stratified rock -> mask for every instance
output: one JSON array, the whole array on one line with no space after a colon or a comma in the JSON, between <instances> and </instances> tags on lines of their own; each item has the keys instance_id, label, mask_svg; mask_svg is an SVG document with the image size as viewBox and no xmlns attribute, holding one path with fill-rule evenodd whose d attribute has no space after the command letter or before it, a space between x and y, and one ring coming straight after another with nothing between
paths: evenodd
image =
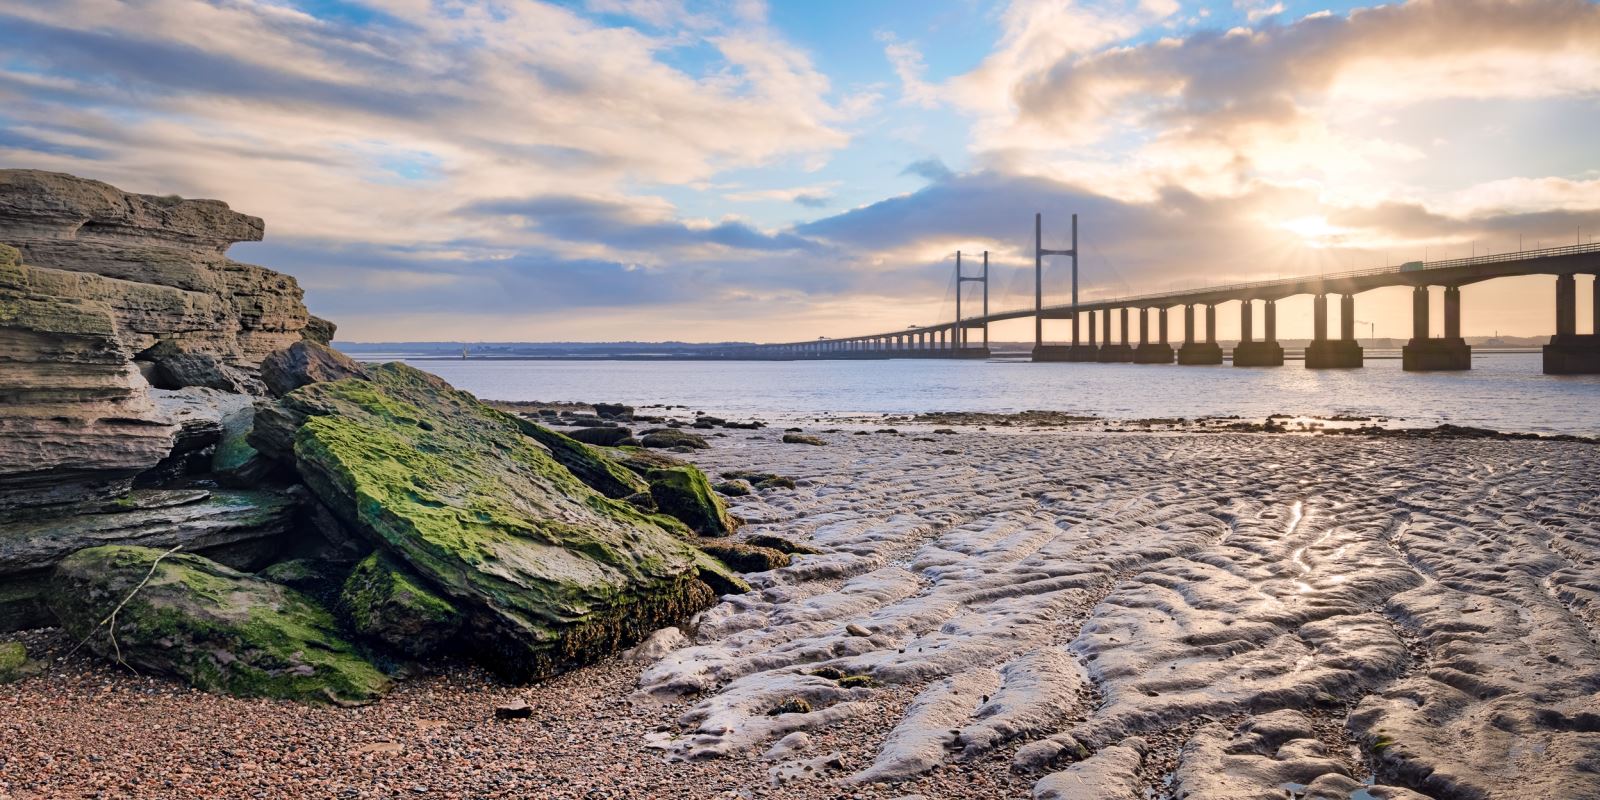
<instances>
[{"instance_id":1,"label":"stratified rock","mask_svg":"<svg viewBox=\"0 0 1600 800\"><path fill-rule=\"evenodd\" d=\"M371 379L311 384L288 395L283 402L307 417L293 444L300 475L329 508L414 572L427 586L461 610L466 619L464 633L481 659L504 675L522 679L535 678L599 658L658 628L678 623L713 602L712 592L699 578L704 558L642 512L593 492L525 433L526 422L492 409L432 376L400 363L370 368Z\"/></svg>"},{"instance_id":2,"label":"stratified rock","mask_svg":"<svg viewBox=\"0 0 1600 800\"><path fill-rule=\"evenodd\" d=\"M264 355L298 341L308 320L300 289L290 277L226 259L230 243L261 239L261 220L231 211L224 203L128 194L105 184L58 173L0 169L0 310L0 512L112 497L127 491L134 478L168 456L174 430L152 407L147 394L151 378L168 386L211 386L232 391L258 391L255 372Z\"/></svg>"},{"instance_id":3,"label":"stratified rock","mask_svg":"<svg viewBox=\"0 0 1600 800\"><path fill-rule=\"evenodd\" d=\"M721 497L713 491L704 473L691 465L650 470L645 476L649 484L649 492L660 512L677 519L701 536L725 536L733 532L737 526L727 512Z\"/></svg>"},{"instance_id":4,"label":"stratified rock","mask_svg":"<svg viewBox=\"0 0 1600 800\"><path fill-rule=\"evenodd\" d=\"M157 308L171 300L176 314L179 291L152 287L147 291L107 279L17 265L10 250L0 254L0 393L0 516L11 510L114 496L128 490L134 476L158 463L170 451L176 429L157 412L146 392L148 384L131 362L131 352L121 343L115 297Z\"/></svg>"},{"instance_id":5,"label":"stratified rock","mask_svg":"<svg viewBox=\"0 0 1600 800\"><path fill-rule=\"evenodd\" d=\"M292 501L282 493L270 491L151 490L135 492L123 499L80 513L0 524L0 577L48 568L77 550L104 544L135 544L163 548L182 545L186 551L230 549L244 558L234 559L220 553L217 557L245 565L259 549L250 546L264 543L267 547L290 530L295 510Z\"/></svg>"},{"instance_id":6,"label":"stratified rock","mask_svg":"<svg viewBox=\"0 0 1600 800\"><path fill-rule=\"evenodd\" d=\"M628 439L632 438L632 432L629 428L613 426L614 427L596 427L578 428L567 432L566 435L575 440L586 444L602 446L615 446Z\"/></svg>"},{"instance_id":7,"label":"stratified rock","mask_svg":"<svg viewBox=\"0 0 1600 800\"><path fill-rule=\"evenodd\" d=\"M301 329L301 334L304 339L321 345L330 346L338 326L330 321L314 315L308 315L305 327Z\"/></svg>"},{"instance_id":8,"label":"stratified rock","mask_svg":"<svg viewBox=\"0 0 1600 800\"><path fill-rule=\"evenodd\" d=\"M261 363L260 378L273 395L280 397L300 387L311 383L366 376L364 369L351 358L322 344L307 340L303 340L268 355Z\"/></svg>"},{"instance_id":9,"label":"stratified rock","mask_svg":"<svg viewBox=\"0 0 1600 800\"><path fill-rule=\"evenodd\" d=\"M337 604L339 612L354 631L395 651L414 658L423 658L436 652L460 631L463 616L452 604L424 586L422 580L384 553L374 553L355 567L345 582Z\"/></svg>"},{"instance_id":10,"label":"stratified rock","mask_svg":"<svg viewBox=\"0 0 1600 800\"><path fill-rule=\"evenodd\" d=\"M646 447L667 449L665 448L683 447L695 449L708 449L709 445L704 438L698 435L679 430L663 429L645 433L637 438Z\"/></svg>"},{"instance_id":11,"label":"stratified rock","mask_svg":"<svg viewBox=\"0 0 1600 800\"><path fill-rule=\"evenodd\" d=\"M236 568L251 569L272 559L293 527L297 512L292 501L281 493L265 491L137 490L115 501L75 506L58 515L33 514L30 518L0 523L0 631L25 629L54 623L42 601L52 566L78 549L107 544L142 544L165 549L181 543L186 551L203 553Z\"/></svg>"},{"instance_id":12,"label":"stratified rock","mask_svg":"<svg viewBox=\"0 0 1600 800\"><path fill-rule=\"evenodd\" d=\"M604 453L562 434L521 417L511 417L522 432L544 446L555 460L591 489L613 499L623 499L648 490L648 485L628 469L614 462Z\"/></svg>"},{"instance_id":13,"label":"stratified rock","mask_svg":"<svg viewBox=\"0 0 1600 800\"><path fill-rule=\"evenodd\" d=\"M192 312L174 317L157 308L147 312L134 303L124 304L119 327L130 353L144 351L160 339L181 338L187 351L215 355L225 364L251 372L265 355L298 341L308 320L300 289L292 278L260 267L231 261L224 255L231 243L262 240L265 225L260 219L231 211L225 202L126 193L107 184L63 174L30 170L0 170L0 240L19 248L24 264L79 273L90 273L132 283L177 289Z\"/></svg>"},{"instance_id":14,"label":"stratified rock","mask_svg":"<svg viewBox=\"0 0 1600 800\"><path fill-rule=\"evenodd\" d=\"M95 653L139 669L180 677L198 688L241 696L282 698L317 703L353 704L374 701L388 688L389 681L339 636L333 616L296 591L227 568L200 556L141 547L109 546L81 550L59 563L50 597L51 607L69 634ZM114 622L101 626L116 610Z\"/></svg>"},{"instance_id":15,"label":"stratified rock","mask_svg":"<svg viewBox=\"0 0 1600 800\"><path fill-rule=\"evenodd\" d=\"M791 560L789 555L773 549L754 546L740 542L704 542L700 544L701 549L740 573L760 572L790 565Z\"/></svg>"}]
</instances>

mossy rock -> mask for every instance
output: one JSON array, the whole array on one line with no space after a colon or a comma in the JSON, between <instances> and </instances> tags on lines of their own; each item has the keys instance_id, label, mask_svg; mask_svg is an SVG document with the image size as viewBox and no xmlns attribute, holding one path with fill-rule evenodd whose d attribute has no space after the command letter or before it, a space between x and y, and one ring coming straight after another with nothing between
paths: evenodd
<instances>
[{"instance_id":1,"label":"mossy rock","mask_svg":"<svg viewBox=\"0 0 1600 800\"><path fill-rule=\"evenodd\" d=\"M297 591L228 568L199 556L134 546L103 546L79 550L58 564L49 596L51 608L73 640L86 639L88 650L140 670L179 677L204 690L249 697L272 697L313 703L356 704L377 700L387 689L390 681L341 636L331 614ZM100 625L126 597L114 624Z\"/></svg>"},{"instance_id":2,"label":"mossy rock","mask_svg":"<svg viewBox=\"0 0 1600 800\"><path fill-rule=\"evenodd\" d=\"M637 439L646 447L664 449L673 448L708 449L710 445L702 436L675 429L661 429L641 435Z\"/></svg>"},{"instance_id":3,"label":"mossy rock","mask_svg":"<svg viewBox=\"0 0 1600 800\"><path fill-rule=\"evenodd\" d=\"M6 244L0 243L0 266L15 266L21 264L21 253L15 248Z\"/></svg>"},{"instance_id":4,"label":"mossy rock","mask_svg":"<svg viewBox=\"0 0 1600 800\"><path fill-rule=\"evenodd\" d=\"M465 619L464 636L481 662L513 680L535 679L600 658L659 628L678 624L716 600L712 591L701 579L698 552L678 536L678 526L595 491L574 475L556 453L563 440L584 452L596 452L565 437L538 438L539 426L491 408L428 373L397 363L368 368L370 378L310 384L286 396L281 402L306 419L294 436L294 454L301 477L331 511L413 572L422 585L460 610Z\"/></svg>"},{"instance_id":5,"label":"mossy rock","mask_svg":"<svg viewBox=\"0 0 1600 800\"><path fill-rule=\"evenodd\" d=\"M19 642L0 642L0 684L7 684L38 673L41 669L38 664L30 660L25 646Z\"/></svg>"},{"instance_id":6,"label":"mossy rock","mask_svg":"<svg viewBox=\"0 0 1600 800\"><path fill-rule=\"evenodd\" d=\"M746 470L734 470L721 473L721 477L730 480L744 480L754 485L756 489L786 488L791 489L796 487L795 481L791 478L771 473Z\"/></svg>"},{"instance_id":7,"label":"mossy rock","mask_svg":"<svg viewBox=\"0 0 1600 800\"><path fill-rule=\"evenodd\" d=\"M742 594L752 591L752 587L731 568L707 552L696 551L698 577L711 588L717 596Z\"/></svg>"},{"instance_id":8,"label":"mossy rock","mask_svg":"<svg viewBox=\"0 0 1600 800\"><path fill-rule=\"evenodd\" d=\"M728 513L720 496L713 491L704 473L692 466L653 469L646 475L650 494L660 512L677 519L701 536L726 536L736 529L737 525Z\"/></svg>"},{"instance_id":9,"label":"mossy rock","mask_svg":"<svg viewBox=\"0 0 1600 800\"><path fill-rule=\"evenodd\" d=\"M518 426L526 435L548 448L552 457L583 483L601 494L614 499L622 499L638 493L648 491L648 486L640 476L608 458L606 454L596 448L521 417L515 417Z\"/></svg>"},{"instance_id":10,"label":"mossy rock","mask_svg":"<svg viewBox=\"0 0 1600 800\"><path fill-rule=\"evenodd\" d=\"M791 559L789 555L773 549L754 546L740 542L705 542L700 545L702 550L738 572L761 572L791 565Z\"/></svg>"},{"instance_id":11,"label":"mossy rock","mask_svg":"<svg viewBox=\"0 0 1600 800\"><path fill-rule=\"evenodd\" d=\"M438 652L458 634L464 617L456 607L423 585L422 580L386 554L375 553L355 566L345 582L337 604L338 611L353 631L394 651L413 658L423 658Z\"/></svg>"},{"instance_id":12,"label":"mossy rock","mask_svg":"<svg viewBox=\"0 0 1600 800\"><path fill-rule=\"evenodd\" d=\"M753 494L754 488L748 481L741 480L720 481L711 487L719 494L730 497L741 497Z\"/></svg>"},{"instance_id":13,"label":"mossy rock","mask_svg":"<svg viewBox=\"0 0 1600 800\"><path fill-rule=\"evenodd\" d=\"M823 551L807 546L799 544L791 540L773 535L761 534L745 538L744 543L759 547L769 548L784 553L794 555L812 555L819 554Z\"/></svg>"}]
</instances>

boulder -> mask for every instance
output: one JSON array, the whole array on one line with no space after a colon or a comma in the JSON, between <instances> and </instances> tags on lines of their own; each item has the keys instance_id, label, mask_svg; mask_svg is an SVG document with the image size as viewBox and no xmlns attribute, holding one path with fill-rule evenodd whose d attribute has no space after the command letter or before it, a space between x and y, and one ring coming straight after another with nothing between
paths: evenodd
<instances>
[{"instance_id":1,"label":"boulder","mask_svg":"<svg viewBox=\"0 0 1600 800\"><path fill-rule=\"evenodd\" d=\"M463 635L482 662L511 679L533 679L600 658L661 627L677 624L714 602L713 592L700 578L704 557L645 513L593 491L526 432L538 426L489 407L435 377L400 363L369 368L370 378L310 384L289 394L281 401L306 418L294 438L294 454L301 477L326 506L416 575L421 584L459 609L464 619Z\"/></svg>"},{"instance_id":2,"label":"boulder","mask_svg":"<svg viewBox=\"0 0 1600 800\"><path fill-rule=\"evenodd\" d=\"M596 427L580 428L569 431L565 434L575 440L586 444L602 446L615 446L626 440L632 438L632 432L628 428L612 426L614 427Z\"/></svg>"},{"instance_id":3,"label":"boulder","mask_svg":"<svg viewBox=\"0 0 1600 800\"><path fill-rule=\"evenodd\" d=\"M180 677L199 689L242 696L281 698L313 703L356 704L377 700L387 689L390 681L341 637L332 615L296 591L231 569L199 556L142 547L106 546L80 550L58 564L50 596L51 608L70 635L98 655L141 670Z\"/></svg>"},{"instance_id":4,"label":"boulder","mask_svg":"<svg viewBox=\"0 0 1600 800\"><path fill-rule=\"evenodd\" d=\"M719 494L730 497L740 497L747 496L753 493L753 486L746 480L730 480L716 483L712 488Z\"/></svg>"},{"instance_id":5,"label":"boulder","mask_svg":"<svg viewBox=\"0 0 1600 800\"><path fill-rule=\"evenodd\" d=\"M783 443L794 444L801 444L815 446L824 446L828 444L827 441L819 437L795 433L786 433L781 438Z\"/></svg>"},{"instance_id":6,"label":"boulder","mask_svg":"<svg viewBox=\"0 0 1600 800\"><path fill-rule=\"evenodd\" d=\"M345 581L337 604L339 612L353 631L394 651L413 658L424 658L437 652L460 632L463 619L461 614L452 604L429 589L408 568L380 551L370 556L355 567Z\"/></svg>"},{"instance_id":7,"label":"boulder","mask_svg":"<svg viewBox=\"0 0 1600 800\"><path fill-rule=\"evenodd\" d=\"M738 527L727 511L721 497L713 491L705 475L692 466L653 469L646 474L650 495L655 501L657 510L684 523L689 529L702 536L727 536Z\"/></svg>"},{"instance_id":8,"label":"boulder","mask_svg":"<svg viewBox=\"0 0 1600 800\"><path fill-rule=\"evenodd\" d=\"M663 449L680 447L695 449L709 449L709 444L702 436L679 430L667 429L658 429L644 434L638 437L642 445L646 447Z\"/></svg>"},{"instance_id":9,"label":"boulder","mask_svg":"<svg viewBox=\"0 0 1600 800\"><path fill-rule=\"evenodd\" d=\"M635 409L631 406L622 404L602 403L594 403L593 408L596 416L606 419L632 419Z\"/></svg>"},{"instance_id":10,"label":"boulder","mask_svg":"<svg viewBox=\"0 0 1600 800\"><path fill-rule=\"evenodd\" d=\"M791 565L790 555L774 549L756 546L740 542L703 542L698 545L702 550L727 565L735 571L745 573L766 571Z\"/></svg>"},{"instance_id":11,"label":"boulder","mask_svg":"<svg viewBox=\"0 0 1600 800\"><path fill-rule=\"evenodd\" d=\"M260 393L261 386L256 380L241 370L226 363L216 355L207 352L194 350L176 341L168 339L162 341L138 354L137 359L153 364L153 386L162 389L182 389L188 387L200 387L240 394Z\"/></svg>"},{"instance_id":12,"label":"boulder","mask_svg":"<svg viewBox=\"0 0 1600 800\"><path fill-rule=\"evenodd\" d=\"M280 397L307 384L353 377L365 377L365 372L361 365L347 356L325 345L308 340L302 340L270 354L261 363L260 376L267 389L275 396Z\"/></svg>"}]
</instances>

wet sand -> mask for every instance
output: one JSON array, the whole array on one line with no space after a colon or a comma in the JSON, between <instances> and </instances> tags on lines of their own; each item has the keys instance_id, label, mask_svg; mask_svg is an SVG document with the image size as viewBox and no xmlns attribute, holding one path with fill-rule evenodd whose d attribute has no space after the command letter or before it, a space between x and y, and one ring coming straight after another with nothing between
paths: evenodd
<instances>
[{"instance_id":1,"label":"wet sand","mask_svg":"<svg viewBox=\"0 0 1600 800\"><path fill-rule=\"evenodd\" d=\"M618 658L535 687L500 687L475 670L453 669L407 682L377 706L347 711L213 697L73 659L0 691L0 796L275 797L1195 797L1600 798L1600 481L1600 446L1574 442L1207 433L984 432L901 425L901 434L821 433L828 446L779 444L779 431L731 431L691 457L709 470L752 469L794 476L800 487L733 501L747 534L780 534L824 551L752 580L760 589L701 614L687 644L643 665ZM495 722L494 704L523 697L535 708L532 720ZM871 680L845 682L810 674L824 667ZM805 701L809 713L769 714L792 699ZM31 633L30 645L61 641Z\"/></svg>"}]
</instances>

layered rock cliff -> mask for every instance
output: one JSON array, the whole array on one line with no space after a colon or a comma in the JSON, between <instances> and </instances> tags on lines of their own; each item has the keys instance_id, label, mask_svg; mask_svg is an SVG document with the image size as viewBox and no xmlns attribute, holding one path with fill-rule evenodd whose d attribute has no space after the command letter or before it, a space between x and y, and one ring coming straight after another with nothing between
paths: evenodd
<instances>
[{"instance_id":1,"label":"layered rock cliff","mask_svg":"<svg viewBox=\"0 0 1600 800\"><path fill-rule=\"evenodd\" d=\"M300 339L308 328L321 338L331 335L331 326L309 317L294 278L225 257L232 242L260 240L264 229L261 219L231 211L224 202L129 194L104 183L61 174L28 170L0 170L0 395L0 516L29 507L115 496L127 490L133 478L168 456L178 429L152 402L150 386L173 390L196 385L243 393L263 393L256 374L263 357Z\"/></svg>"}]
</instances>

